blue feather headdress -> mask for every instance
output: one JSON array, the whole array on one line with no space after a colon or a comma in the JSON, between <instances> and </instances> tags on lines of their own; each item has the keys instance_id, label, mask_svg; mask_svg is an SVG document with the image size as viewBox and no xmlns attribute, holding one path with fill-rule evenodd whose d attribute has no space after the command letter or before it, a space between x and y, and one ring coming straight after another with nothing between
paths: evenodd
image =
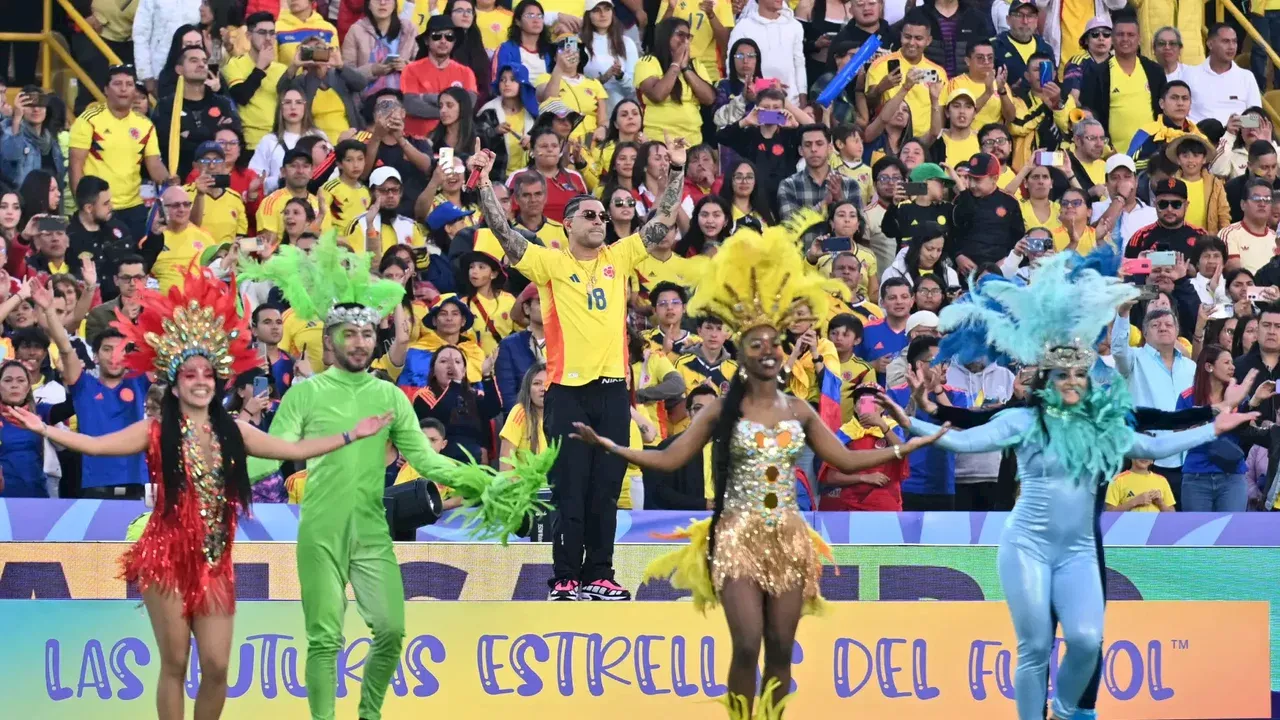
<instances>
[{"instance_id":1,"label":"blue feather headdress","mask_svg":"<svg viewBox=\"0 0 1280 720\"><path fill-rule=\"evenodd\" d=\"M998 276L988 276L973 283L971 291L961 300L942 310L938 329L944 334L937 358L962 364L981 360L1048 367L1092 366L1097 357L1092 347L1115 317L1117 307L1136 298L1138 289L1118 279L1119 258L1113 247L1103 244L1086 257L1068 251L1044 259L1031 273L1031 282L1023 287Z\"/></svg>"}]
</instances>

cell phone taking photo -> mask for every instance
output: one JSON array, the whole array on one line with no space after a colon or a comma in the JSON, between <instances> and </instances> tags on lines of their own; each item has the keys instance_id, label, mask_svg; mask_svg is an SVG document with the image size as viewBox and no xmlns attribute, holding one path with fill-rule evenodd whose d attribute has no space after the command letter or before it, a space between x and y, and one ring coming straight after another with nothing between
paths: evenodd
<instances>
[{"instance_id":1,"label":"cell phone taking photo","mask_svg":"<svg viewBox=\"0 0 1280 720\"><path fill-rule=\"evenodd\" d=\"M39 218L37 222L37 232L65 232L70 224L64 217L50 215Z\"/></svg>"},{"instance_id":2,"label":"cell phone taking photo","mask_svg":"<svg viewBox=\"0 0 1280 720\"><path fill-rule=\"evenodd\" d=\"M852 250L852 239L849 237L829 237L823 240L822 248L824 252L830 253L847 252Z\"/></svg>"}]
</instances>

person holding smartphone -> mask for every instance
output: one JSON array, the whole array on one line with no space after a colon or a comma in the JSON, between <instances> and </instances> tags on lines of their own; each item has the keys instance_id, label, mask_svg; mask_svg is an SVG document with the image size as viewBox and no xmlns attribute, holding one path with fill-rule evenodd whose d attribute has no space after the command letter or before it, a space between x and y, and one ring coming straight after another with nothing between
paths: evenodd
<instances>
[{"instance_id":1,"label":"person holding smartphone","mask_svg":"<svg viewBox=\"0 0 1280 720\"><path fill-rule=\"evenodd\" d=\"M216 141L206 141L196 149L196 169L198 173L193 182L184 187L193 205L191 215L193 223L205 230L218 243L229 243L248 234L248 220L245 204L240 194L230 188L231 177L225 159L225 151Z\"/></svg>"}]
</instances>

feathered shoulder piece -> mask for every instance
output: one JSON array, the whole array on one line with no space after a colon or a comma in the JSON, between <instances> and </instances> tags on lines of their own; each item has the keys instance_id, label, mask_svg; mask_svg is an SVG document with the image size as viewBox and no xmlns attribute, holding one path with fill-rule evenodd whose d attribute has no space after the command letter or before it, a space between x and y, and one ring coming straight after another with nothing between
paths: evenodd
<instances>
[{"instance_id":1,"label":"feathered shoulder piece","mask_svg":"<svg viewBox=\"0 0 1280 720\"><path fill-rule=\"evenodd\" d=\"M966 364L984 357L992 360L1057 367L1091 367L1096 357L1093 349L1099 336L1114 319L1117 307L1136 298L1138 290L1116 277L1115 249L1105 244L1085 258L1069 251L1045 259L1032 271L1030 284L1023 286L992 276L971 284L971 291L960 301L942 310L939 329L943 334L938 358Z\"/></svg>"},{"instance_id":2,"label":"feathered shoulder piece","mask_svg":"<svg viewBox=\"0 0 1280 720\"><path fill-rule=\"evenodd\" d=\"M299 319L310 322L322 322L327 326L340 323L374 324L391 312L403 297L404 288L396 282L374 278L371 274L372 258L368 252L356 253L338 245L336 229L323 233L309 254L291 245L280 246L272 257L264 262L242 259L238 273L241 279L269 281L279 289ZM343 304L356 304L362 306L360 310L334 307Z\"/></svg>"},{"instance_id":3,"label":"feathered shoulder piece","mask_svg":"<svg viewBox=\"0 0 1280 720\"><path fill-rule=\"evenodd\" d=\"M762 233L749 229L740 229L729 238L710 261L691 301L689 311L694 316L708 314L719 316L739 335L755 327L766 326L783 329L795 322L807 319L818 320L827 317L831 294L844 291L844 284L824 276L807 262L799 245L799 238L807 229L824 218L812 209L803 209L789 217L784 224L767 228Z\"/></svg>"},{"instance_id":4,"label":"feathered shoulder piece","mask_svg":"<svg viewBox=\"0 0 1280 720\"><path fill-rule=\"evenodd\" d=\"M202 356L209 360L218 376L227 379L258 366L260 356L250 348L251 337L246 321L237 311L237 293L234 282L229 286L219 280L207 269L194 268L184 271L183 282L172 287L167 294L143 289L139 294L142 311L136 324L117 310L112 324L135 349L125 354L126 365L136 372L155 372L172 383L180 366L192 356Z\"/></svg>"}]
</instances>

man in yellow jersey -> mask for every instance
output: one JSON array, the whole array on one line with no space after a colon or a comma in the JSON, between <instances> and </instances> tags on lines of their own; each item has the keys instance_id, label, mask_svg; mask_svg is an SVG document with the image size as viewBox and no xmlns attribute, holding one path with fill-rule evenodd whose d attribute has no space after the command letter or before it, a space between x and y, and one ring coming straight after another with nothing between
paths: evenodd
<instances>
[{"instance_id":1,"label":"man in yellow jersey","mask_svg":"<svg viewBox=\"0 0 1280 720\"><path fill-rule=\"evenodd\" d=\"M713 84L724 77L724 64L731 30L735 24L733 0L661 0L658 13L659 21L673 16L687 21L692 35L690 42L690 56L699 61L709 75L709 79Z\"/></svg>"},{"instance_id":2,"label":"man in yellow jersey","mask_svg":"<svg viewBox=\"0 0 1280 720\"><path fill-rule=\"evenodd\" d=\"M929 86L933 79L927 75L935 75L938 82L947 83L949 78L942 66L932 62L924 56L924 50L932 41L932 32L929 22L920 15L913 14L904 19L900 35L901 49L883 56L876 60L867 71L866 85L869 103L878 108L901 92L909 74L916 74L916 82L907 92L906 102L911 112L913 128L923 129L928 128L932 105Z\"/></svg>"},{"instance_id":3,"label":"man in yellow jersey","mask_svg":"<svg viewBox=\"0 0 1280 720\"><path fill-rule=\"evenodd\" d=\"M281 10L276 26L277 61L287 66L291 64L300 45L311 38L317 38L334 53L341 53L336 29L314 9L313 0L285 0L285 8Z\"/></svg>"},{"instance_id":4,"label":"man in yellow jersey","mask_svg":"<svg viewBox=\"0 0 1280 720\"><path fill-rule=\"evenodd\" d=\"M303 150L295 148L286 152L283 161L282 173L285 186L264 198L258 208L256 216L256 225L260 234L270 234L271 239L281 236L284 230L284 207L291 198L305 199L316 213L316 218L320 217L321 209L318 199L308 189L313 166L310 154Z\"/></svg>"},{"instance_id":5,"label":"man in yellow jersey","mask_svg":"<svg viewBox=\"0 0 1280 720\"><path fill-rule=\"evenodd\" d=\"M405 245L416 248L425 247L425 236L420 224L408 217L400 214L398 210L402 191L402 180L398 170L389 166L383 166L373 171L370 177L370 183L375 199L368 209L349 223L346 234L349 243L355 248L365 248L378 257L395 245Z\"/></svg>"},{"instance_id":6,"label":"man in yellow jersey","mask_svg":"<svg viewBox=\"0 0 1280 720\"><path fill-rule=\"evenodd\" d=\"M277 85L289 66L277 61L276 41L277 35L275 19L269 12L257 12L246 18L245 24L250 42L250 53L230 58L222 69L222 75L227 84L226 93L238 106L248 150L252 151L263 137L272 131L277 111Z\"/></svg>"},{"instance_id":7,"label":"man in yellow jersey","mask_svg":"<svg viewBox=\"0 0 1280 720\"><path fill-rule=\"evenodd\" d=\"M568 437L584 424L614 443L629 443L630 423L627 414L618 410L630 404L627 388L626 281L634 268L663 239L674 224L682 189L687 148L683 138L668 142L673 173L648 222L635 234L604 247L607 214L601 201L591 196L575 196L565 206L567 246L559 251L533 245L506 223L506 210L494 195L489 175L495 155L487 149L476 153L469 162L472 172L479 171L481 206L488 226L495 232L512 266L538 285L546 339L547 379L544 426L547 437L560 439L563 444L550 475L556 514L553 531L553 574L549 599L568 601L583 599L611 601L630 600L630 593L615 581L612 562L617 503L627 462L605 450Z\"/></svg>"},{"instance_id":8,"label":"man in yellow jersey","mask_svg":"<svg viewBox=\"0 0 1280 720\"><path fill-rule=\"evenodd\" d=\"M108 183L112 193L115 217L125 224L134 238L143 238L148 234L147 209L141 196L141 175L138 167L143 166L151 180L161 185L169 181L169 174L162 161L155 129L151 121L133 110L136 76L131 65L110 67L103 90L108 102L104 105L95 103L76 119L71 128L68 172L72 193L84 175L98 176Z\"/></svg>"},{"instance_id":9,"label":"man in yellow jersey","mask_svg":"<svg viewBox=\"0 0 1280 720\"><path fill-rule=\"evenodd\" d=\"M971 124L975 131L990 123L1003 123L1000 98L997 89L997 73L995 67L995 53L992 41L986 40L979 40L969 45L967 55L967 72L949 79L944 96L950 99L958 89L968 90L975 100L976 113Z\"/></svg>"},{"instance_id":10,"label":"man in yellow jersey","mask_svg":"<svg viewBox=\"0 0 1280 720\"><path fill-rule=\"evenodd\" d=\"M1106 132L1101 123L1090 117L1077 122L1073 128L1074 150L1067 159L1072 165L1074 173L1081 187L1095 200L1106 196L1105 161L1102 156L1106 149Z\"/></svg>"},{"instance_id":11,"label":"man in yellow jersey","mask_svg":"<svg viewBox=\"0 0 1280 720\"><path fill-rule=\"evenodd\" d=\"M1157 118L1160 112L1159 101L1163 98L1166 81L1164 70L1154 61L1139 55L1139 29L1136 17L1128 12L1117 12L1112 15L1114 56L1106 63L1091 66L1082 80L1079 106L1092 110L1096 119L1104 125L1115 149L1128 149L1135 134L1142 126Z\"/></svg>"},{"instance_id":12,"label":"man in yellow jersey","mask_svg":"<svg viewBox=\"0 0 1280 720\"><path fill-rule=\"evenodd\" d=\"M995 68L1004 68L1007 78L1015 81L1023 76L1027 63L1033 54L1039 52L1052 58L1056 56L1048 42L1036 33L1039 25L1040 11L1036 4L1030 0L1014 0L1009 5L1007 20L1009 29L999 34L993 41Z\"/></svg>"},{"instance_id":13,"label":"man in yellow jersey","mask_svg":"<svg viewBox=\"0 0 1280 720\"><path fill-rule=\"evenodd\" d=\"M143 253L153 258L151 274L159 283L159 291L166 295L170 287L180 284L183 271L208 247L216 244L213 238L201 228L191 223L192 202L183 187L171 186L166 189L160 198L163 208L163 214L158 214L151 234L143 246Z\"/></svg>"},{"instance_id":14,"label":"man in yellow jersey","mask_svg":"<svg viewBox=\"0 0 1280 720\"><path fill-rule=\"evenodd\" d=\"M206 231L218 243L229 243L248 233L248 221L244 203L239 193L230 188L230 175L225 160L225 152L217 142L206 141L197 148L195 155L198 174L193 183L186 186L187 194L194 204L192 211L192 221Z\"/></svg>"}]
</instances>

